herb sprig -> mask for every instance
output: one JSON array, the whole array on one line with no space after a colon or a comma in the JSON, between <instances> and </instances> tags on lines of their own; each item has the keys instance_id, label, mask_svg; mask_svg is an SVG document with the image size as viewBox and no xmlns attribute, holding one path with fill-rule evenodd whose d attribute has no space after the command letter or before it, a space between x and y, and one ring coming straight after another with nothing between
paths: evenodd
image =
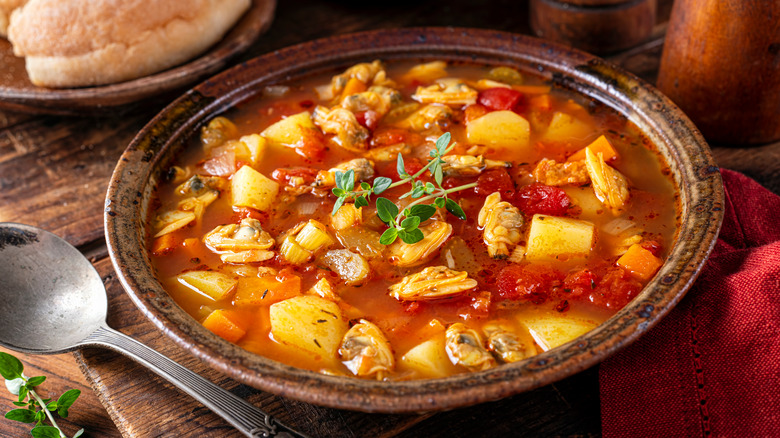
<instances>
[{"instance_id":1,"label":"herb sprig","mask_svg":"<svg viewBox=\"0 0 780 438\"><path fill-rule=\"evenodd\" d=\"M0 374L4 378L7 389L13 394L18 396L18 400L12 403L20 408L11 410L5 414L5 418L25 423L36 423L30 434L35 438L67 438L54 419L53 413L57 413L61 417L65 419L68 415L68 410L80 395L80 390L72 389L65 392L55 401L41 398L34 388L46 381L46 376L25 377L23 373L23 364L14 356L4 352L0 352ZM85 430L81 429L74 434L72 438L80 437ZM47 418L52 426L43 424Z\"/></svg>"},{"instance_id":2,"label":"herb sprig","mask_svg":"<svg viewBox=\"0 0 780 438\"><path fill-rule=\"evenodd\" d=\"M337 198L332 213L334 215L347 200L354 200L355 207L368 206L372 195L378 195L389 189L407 184L411 186L408 192L399 197L399 199L410 197L415 200L410 203L402 210L393 202L383 197L379 197L375 200L378 218L389 227L380 237L380 243L386 245L392 244L398 238L409 245L418 242L424 238L423 232L419 229L419 225L432 217L439 208L444 208L450 213L462 220L466 219L465 213L458 203L448 196L452 193L476 187L476 182L446 189L442 185L444 176L443 167L445 163L443 157L453 149L455 145L449 146L451 135L448 131L438 138L435 147L429 153L430 159L424 167L412 175L407 172L402 154L398 153L397 164L397 171L401 179L394 182L388 177L377 177L372 184L361 182L357 191L355 185L355 172L351 169L345 172L335 171L336 186L332 191ZM427 171L432 175L434 182L425 182L417 179Z\"/></svg>"}]
</instances>

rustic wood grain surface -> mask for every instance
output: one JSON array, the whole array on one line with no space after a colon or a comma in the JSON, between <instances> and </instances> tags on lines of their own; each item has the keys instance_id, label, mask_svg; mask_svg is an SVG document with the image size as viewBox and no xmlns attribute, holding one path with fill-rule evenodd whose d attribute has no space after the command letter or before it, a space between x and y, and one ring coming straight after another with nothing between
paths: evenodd
<instances>
[{"instance_id":1,"label":"rustic wood grain surface","mask_svg":"<svg viewBox=\"0 0 780 438\"><path fill-rule=\"evenodd\" d=\"M108 114L104 117L74 117L40 116L0 112L0 221L21 222L39 226L61 235L88 254L105 279L109 297L109 325L135 337L295 427L315 436L373 437L468 436L597 436L601 435L597 369L592 369L547 387L495 402L437 414L419 415L375 415L327 409L269 395L244 386L208 368L163 337L132 304L116 281L103 241L102 215L105 190L116 160L137 131L173 96L166 95L141 103L128 112ZM83 394L61 425L70 435L83 426L91 437L228 437L239 436L226 423L152 373L111 351L87 349L76 353L51 356L18 355L26 365L27 376L43 374L49 377L40 390L55 396L70 388L81 389ZM244 60L281 47L337 33L406 26L443 25L489 28L528 34L527 3L507 0L490 1L476 7L472 1L403 1L384 6L369 6L357 1L348 2L305 0L279 3L276 18L270 30L243 56ZM773 191L780 194L780 142L748 149L717 145L712 148L719 165L745 173ZM657 25L651 41L610 58L615 62L653 82L662 48L664 25ZM0 437L29 436L29 425L0 419ZM12 409L11 396L0 389L0 412ZM659 20L667 18L670 0L659 2Z\"/></svg>"}]
</instances>

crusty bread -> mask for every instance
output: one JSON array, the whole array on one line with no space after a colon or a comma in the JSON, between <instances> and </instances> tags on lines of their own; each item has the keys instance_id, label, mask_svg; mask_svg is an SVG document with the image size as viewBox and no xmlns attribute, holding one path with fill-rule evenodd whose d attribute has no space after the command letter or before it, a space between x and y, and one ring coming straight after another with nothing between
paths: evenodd
<instances>
[{"instance_id":1,"label":"crusty bread","mask_svg":"<svg viewBox=\"0 0 780 438\"><path fill-rule=\"evenodd\" d=\"M28 74L34 85L52 87L71 87L99 85L124 81L144 76L181 63L201 53L219 40L251 5L249 0L29 0L27 4L12 13L8 34L16 55L25 57Z\"/></svg>"},{"instance_id":2,"label":"crusty bread","mask_svg":"<svg viewBox=\"0 0 780 438\"><path fill-rule=\"evenodd\" d=\"M7 29L11 12L15 9L23 5L27 0L0 0L0 37L5 37L7 34Z\"/></svg>"}]
</instances>

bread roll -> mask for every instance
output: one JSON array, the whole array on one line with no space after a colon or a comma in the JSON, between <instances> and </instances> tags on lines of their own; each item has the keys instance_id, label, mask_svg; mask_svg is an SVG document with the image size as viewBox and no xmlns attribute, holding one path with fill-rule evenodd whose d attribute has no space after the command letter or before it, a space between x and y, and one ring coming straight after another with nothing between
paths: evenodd
<instances>
[{"instance_id":1,"label":"bread roll","mask_svg":"<svg viewBox=\"0 0 780 438\"><path fill-rule=\"evenodd\" d=\"M15 9L23 5L27 0L0 0L0 37L5 37L7 34L7 29L11 12Z\"/></svg>"},{"instance_id":2,"label":"bread roll","mask_svg":"<svg viewBox=\"0 0 780 438\"><path fill-rule=\"evenodd\" d=\"M26 57L26 68L32 83L39 86L56 87L92 86L124 81L148 75L181 63L201 53L218 41L250 6L250 0L30 0L26 4L12 13L8 33L15 55Z\"/></svg>"}]
</instances>

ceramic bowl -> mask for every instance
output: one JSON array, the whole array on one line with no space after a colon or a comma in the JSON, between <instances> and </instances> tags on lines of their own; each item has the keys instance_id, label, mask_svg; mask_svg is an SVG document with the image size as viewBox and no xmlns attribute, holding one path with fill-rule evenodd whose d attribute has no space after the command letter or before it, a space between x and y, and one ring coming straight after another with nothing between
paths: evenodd
<instances>
[{"instance_id":1,"label":"ceramic bowl","mask_svg":"<svg viewBox=\"0 0 780 438\"><path fill-rule=\"evenodd\" d=\"M105 229L111 258L122 284L136 305L166 336L214 368L243 383L275 394L325 406L371 412L412 412L447 409L493 400L549 384L595 365L647 332L680 301L695 279L714 244L722 220L723 194L721 177L704 140L695 127L671 101L645 82L594 56L534 38L495 31L451 28L417 28L373 31L321 39L267 54L234 68L198 85L163 110L137 135L122 156L110 182L105 209ZM266 84L283 82L373 60L426 60L441 59L487 65L510 65L521 71L543 76L556 87L573 90L617 110L638 126L666 160L679 194L679 229L665 265L636 298L603 324L572 342L520 362L484 371L439 379L399 382L383 382L325 375L288 366L250 353L212 334L177 305L156 280L147 253L147 218L153 192L163 172L185 143L208 119L258 94Z\"/></svg>"}]
</instances>

